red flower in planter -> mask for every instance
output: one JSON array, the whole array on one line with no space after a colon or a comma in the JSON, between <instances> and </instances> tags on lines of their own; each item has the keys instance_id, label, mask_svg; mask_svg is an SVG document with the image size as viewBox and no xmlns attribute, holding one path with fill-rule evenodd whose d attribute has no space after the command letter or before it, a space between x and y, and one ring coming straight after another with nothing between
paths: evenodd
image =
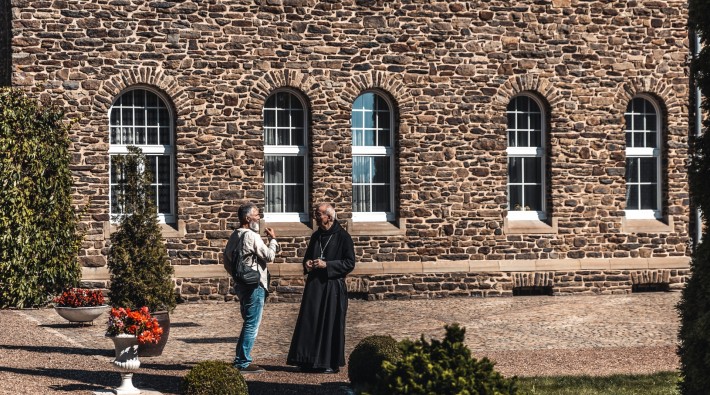
<instances>
[{"instance_id":1,"label":"red flower in planter","mask_svg":"<svg viewBox=\"0 0 710 395\"><path fill-rule=\"evenodd\" d=\"M128 334L137 336L139 343L156 343L160 340L163 330L159 325L156 319L150 315L148 308L144 306L138 310L131 310L128 308L113 308L110 313L106 335L109 336L116 336L122 334Z\"/></svg>"},{"instance_id":2,"label":"red flower in planter","mask_svg":"<svg viewBox=\"0 0 710 395\"><path fill-rule=\"evenodd\" d=\"M105 304L102 292L98 290L92 290L77 288L72 288L65 291L59 296L53 299L53 301L57 307L87 307L100 306Z\"/></svg>"}]
</instances>

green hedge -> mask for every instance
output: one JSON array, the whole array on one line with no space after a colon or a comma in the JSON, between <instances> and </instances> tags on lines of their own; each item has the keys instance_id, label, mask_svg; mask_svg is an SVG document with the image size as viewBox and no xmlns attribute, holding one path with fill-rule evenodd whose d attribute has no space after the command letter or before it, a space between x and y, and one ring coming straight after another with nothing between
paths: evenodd
<instances>
[{"instance_id":1,"label":"green hedge","mask_svg":"<svg viewBox=\"0 0 710 395\"><path fill-rule=\"evenodd\" d=\"M228 363L223 361L203 361L194 366L181 381L180 392L184 395L248 395L248 388L246 382L239 371Z\"/></svg>"},{"instance_id":2,"label":"green hedge","mask_svg":"<svg viewBox=\"0 0 710 395\"><path fill-rule=\"evenodd\" d=\"M710 177L710 122L707 116L710 112L710 54L710 2L706 0L690 0L689 5L690 18L689 25L701 36L703 48L699 56L691 62L693 76L704 97L703 106L705 117L703 137L692 139L689 172L691 199L695 207L699 207L703 214L703 242L694 249L690 268L691 274L682 294L678 307L681 318L678 353L680 357L681 369L681 382L679 388L683 395L707 394L710 388L710 323L710 244L710 236L708 232L710 209L710 185L707 181Z\"/></svg>"},{"instance_id":3,"label":"green hedge","mask_svg":"<svg viewBox=\"0 0 710 395\"><path fill-rule=\"evenodd\" d=\"M46 304L52 296L60 293L63 289L77 285L80 278L80 267L76 259L82 238L78 231L78 218L72 207L72 177L69 166L70 162L68 133L70 126L64 119L64 114L60 109L42 104L16 89L0 88L0 307L32 307Z\"/></svg>"}]
</instances>

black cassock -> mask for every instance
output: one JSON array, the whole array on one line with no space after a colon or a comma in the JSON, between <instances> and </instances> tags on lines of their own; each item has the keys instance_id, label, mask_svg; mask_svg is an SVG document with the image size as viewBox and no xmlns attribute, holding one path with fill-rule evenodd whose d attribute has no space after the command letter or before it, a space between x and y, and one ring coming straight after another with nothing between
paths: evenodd
<instances>
[{"instance_id":1,"label":"black cassock","mask_svg":"<svg viewBox=\"0 0 710 395\"><path fill-rule=\"evenodd\" d=\"M336 370L345 364L344 348L345 340L345 325L348 303L345 276L354 269L355 263L354 245L351 236L335 221L329 230L318 229L311 237L303 262L305 274L305 261L321 257L321 249L328 266L324 269L314 269L308 274L298 317L286 364L316 369L329 368Z\"/></svg>"}]
</instances>

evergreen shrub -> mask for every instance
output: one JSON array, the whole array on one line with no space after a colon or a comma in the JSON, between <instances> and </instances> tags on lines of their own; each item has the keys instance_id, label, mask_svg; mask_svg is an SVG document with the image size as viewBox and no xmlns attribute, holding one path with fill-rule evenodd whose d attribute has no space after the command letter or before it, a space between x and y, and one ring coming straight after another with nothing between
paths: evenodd
<instances>
[{"instance_id":1,"label":"evergreen shrub","mask_svg":"<svg viewBox=\"0 0 710 395\"><path fill-rule=\"evenodd\" d=\"M689 5L689 27L700 35L702 49L698 57L693 59L691 69L695 82L700 89L704 98L702 108L704 115L703 132L701 136L691 139L691 149L689 175L691 200L694 206L702 210L703 234L702 241L693 251L690 267L691 274L683 289L681 299L677 307L680 314L679 344L678 351L681 367L679 388L682 395L706 395L710 389L710 315L710 244L710 235L707 230L710 225L710 185L707 181L710 177L710 134L707 130L710 126L710 103L708 99L710 95L710 3L706 0L690 0Z\"/></svg>"},{"instance_id":2,"label":"evergreen shrub","mask_svg":"<svg viewBox=\"0 0 710 395\"><path fill-rule=\"evenodd\" d=\"M64 289L79 285L81 270L77 258L83 236L79 224L79 214L74 211L73 206L68 133L71 125L65 121L63 111L53 106L44 105L17 89L0 88L0 308L14 307L21 308L45 305Z\"/></svg>"},{"instance_id":3,"label":"evergreen shrub","mask_svg":"<svg viewBox=\"0 0 710 395\"><path fill-rule=\"evenodd\" d=\"M387 361L383 362L383 376L372 393L380 395L422 395L439 394L462 395L515 395L517 391L517 378L507 379L494 369L494 363L486 358L479 360L472 357L470 351L464 344L465 329L454 324L445 327L446 333L443 341L433 340L429 342L422 337L414 342L406 340L400 343L403 354L402 359L394 363Z\"/></svg>"},{"instance_id":4,"label":"evergreen shrub","mask_svg":"<svg viewBox=\"0 0 710 395\"><path fill-rule=\"evenodd\" d=\"M118 217L118 229L110 237L111 242L107 262L110 275L109 299L112 307L126 307L133 310L145 306L152 312L163 310L172 311L176 305L177 299L172 278L174 271L169 261L166 248L164 244L151 188L152 174L147 170L146 158L138 147L128 147L129 154L111 156L113 178L114 176L120 189L116 196L121 213Z\"/></svg>"},{"instance_id":5,"label":"evergreen shrub","mask_svg":"<svg viewBox=\"0 0 710 395\"><path fill-rule=\"evenodd\" d=\"M376 335L366 337L359 342L350 354L348 362L348 376L352 385L358 389L366 389L371 387L377 380L377 375L382 373L382 362L385 361L395 362L401 359L402 353L396 340L390 336Z\"/></svg>"},{"instance_id":6,"label":"evergreen shrub","mask_svg":"<svg viewBox=\"0 0 710 395\"><path fill-rule=\"evenodd\" d=\"M238 370L228 363L223 361L204 361L195 365L181 381L180 390L183 395L248 395L248 388L246 382L241 374Z\"/></svg>"}]
</instances>

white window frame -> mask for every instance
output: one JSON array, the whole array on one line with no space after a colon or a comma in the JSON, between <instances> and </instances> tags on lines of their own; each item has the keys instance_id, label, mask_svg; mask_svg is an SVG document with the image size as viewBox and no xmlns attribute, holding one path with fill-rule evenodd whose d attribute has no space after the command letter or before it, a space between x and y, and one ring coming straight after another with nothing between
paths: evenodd
<instances>
[{"instance_id":1,"label":"white window frame","mask_svg":"<svg viewBox=\"0 0 710 395\"><path fill-rule=\"evenodd\" d=\"M512 98L511 101L521 97L526 97L535 102L540 110L540 137L541 147L511 147L509 137L511 131L510 127L507 123L507 114L510 112L506 110L506 138L507 144L506 153L509 159L515 157L523 158L528 157L534 157L541 158L541 200L542 210L528 211L514 210L508 205L507 219L512 221L529 220L537 220L542 221L547 219L547 212L546 189L547 182L546 175L546 152L547 132L546 128L547 124L547 116L544 105L538 98L530 94L522 93ZM507 199L510 203L510 175L508 171L509 160L506 165ZM516 183L512 185L527 185L524 183ZM516 132L520 129L515 129Z\"/></svg>"},{"instance_id":2,"label":"white window frame","mask_svg":"<svg viewBox=\"0 0 710 395\"><path fill-rule=\"evenodd\" d=\"M110 132L111 128L111 113L114 108L113 103L108 111L109 125L109 147L108 151L109 157L109 212L112 218L121 214L113 214L110 195L111 191L111 186L116 185L113 181L111 176L112 156L125 155L129 153L128 146L134 146L140 148L142 152L146 157L155 156L169 156L170 160L170 213L158 213L158 219L160 223L173 224L177 222L176 207L176 195L175 190L176 186L175 161L175 113L167 97L160 92L147 86L135 86L124 90L115 98L114 103L124 95L132 91L143 90L156 94L158 98L167 107L168 116L170 145L162 145L116 144L111 142ZM157 188L160 184L156 173L156 184L151 184ZM156 211L158 208L158 192L156 189ZM138 107L132 106L133 110ZM145 106L137 108L147 108Z\"/></svg>"},{"instance_id":3,"label":"white window frame","mask_svg":"<svg viewBox=\"0 0 710 395\"><path fill-rule=\"evenodd\" d=\"M386 102L389 110L389 124L390 126L389 141L387 146L357 146L352 143L352 155L354 164L354 158L358 156L379 157L388 157L390 162L389 167L389 206L391 211L385 212L360 212L352 211L352 220L355 222L390 222L395 220L395 163L394 146L396 129L394 111L394 106L390 99L385 95L375 90L365 90L358 95L356 99L365 94L370 93L374 94ZM353 105L351 109L352 112L350 121L351 133L354 137L354 130L352 122L352 118L356 112L362 113L362 110L356 110ZM374 183L358 184L359 185L379 185ZM352 186L354 192L355 183L353 177Z\"/></svg>"},{"instance_id":4,"label":"white window frame","mask_svg":"<svg viewBox=\"0 0 710 395\"><path fill-rule=\"evenodd\" d=\"M303 212L294 212L272 213L266 211L266 200L264 207L264 221L269 222L309 222L309 216L308 211L309 203L309 176L308 143L310 136L308 125L309 125L309 110L305 102L300 93L291 89L279 89L274 91L266 98L262 112L262 121L264 141L264 164L267 156L299 156L303 157L304 165L304 182L303 199L304 203ZM279 93L287 93L293 96L301 103L303 114L303 129L304 133L302 146L288 145L267 145L265 136L266 128L264 125L264 111L267 110L266 103L271 97ZM286 185L286 183L274 184L266 184L266 174L264 174L264 191L266 199L266 189L267 185ZM274 121L278 126L278 121L274 117ZM270 110L279 110L277 107Z\"/></svg>"},{"instance_id":5,"label":"white window frame","mask_svg":"<svg viewBox=\"0 0 710 395\"><path fill-rule=\"evenodd\" d=\"M662 115L656 99L646 94L638 94L631 99L627 105L637 98L643 99L652 106L655 112L656 120L656 148L647 147L625 147L626 158L655 158L656 162L656 209L625 209L624 214L627 219L662 219L662 189L663 184L661 164L662 125ZM629 113L625 111L624 116L631 115L633 120L633 113ZM628 133L628 129L629 125L625 125L625 133Z\"/></svg>"}]
</instances>

